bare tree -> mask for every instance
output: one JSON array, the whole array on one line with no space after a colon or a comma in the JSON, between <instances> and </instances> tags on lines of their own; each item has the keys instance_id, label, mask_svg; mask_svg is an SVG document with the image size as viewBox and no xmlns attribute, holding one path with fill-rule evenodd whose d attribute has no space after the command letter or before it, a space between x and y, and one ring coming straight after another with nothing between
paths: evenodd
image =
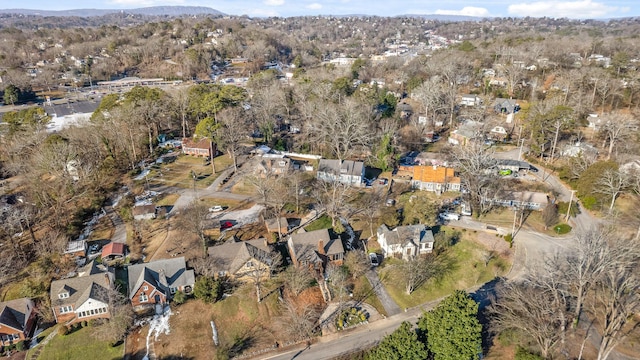
<instances>
[{"instance_id":1,"label":"bare tree","mask_svg":"<svg viewBox=\"0 0 640 360\"><path fill-rule=\"evenodd\" d=\"M330 263L327 267L326 271L327 283L335 298L337 298L341 305L343 304L346 299L345 295L347 290L348 282L348 274L344 268L340 266Z\"/></svg>"},{"instance_id":2,"label":"bare tree","mask_svg":"<svg viewBox=\"0 0 640 360\"><path fill-rule=\"evenodd\" d=\"M321 208L325 210L327 214L332 220L332 227L336 227L339 222L338 220L341 214L342 214L348 209L347 202L350 191L350 189L348 185L335 181L331 182L325 181L316 181L317 186L314 189L314 194Z\"/></svg>"},{"instance_id":3,"label":"bare tree","mask_svg":"<svg viewBox=\"0 0 640 360\"><path fill-rule=\"evenodd\" d=\"M282 316L276 319L276 323L282 331L286 334L289 339L296 341L307 339L313 336L319 316L319 312L310 304L298 305L290 299L285 299L282 304Z\"/></svg>"},{"instance_id":4,"label":"bare tree","mask_svg":"<svg viewBox=\"0 0 640 360\"><path fill-rule=\"evenodd\" d=\"M358 278L371 268L370 262L367 256L363 251L358 250L348 251L345 257L344 264L349 271L353 279Z\"/></svg>"},{"instance_id":5,"label":"bare tree","mask_svg":"<svg viewBox=\"0 0 640 360\"><path fill-rule=\"evenodd\" d=\"M207 206L203 204L194 201L183 210L177 222L177 227L192 234L196 235L201 242L205 252L206 252L207 242L207 237L205 233L207 229L207 217L209 214Z\"/></svg>"},{"instance_id":6,"label":"bare tree","mask_svg":"<svg viewBox=\"0 0 640 360\"><path fill-rule=\"evenodd\" d=\"M289 266L286 270L280 273L280 278L283 282L286 287L291 291L294 296L298 296L302 291L311 286L313 280L313 276L308 267Z\"/></svg>"},{"instance_id":7,"label":"bare tree","mask_svg":"<svg viewBox=\"0 0 640 360\"><path fill-rule=\"evenodd\" d=\"M109 319L101 321L100 325L95 327L92 335L98 339L107 339L110 343L114 344L122 340L126 337L127 331L133 324L134 318L134 314L133 309L127 298L116 288L107 288L99 286L97 296L102 299L107 303L110 315Z\"/></svg>"},{"instance_id":8,"label":"bare tree","mask_svg":"<svg viewBox=\"0 0 640 360\"><path fill-rule=\"evenodd\" d=\"M604 138L603 143L603 147L608 143L608 147L607 160L611 159L612 154L615 146L629 137L632 133L628 130L637 124L636 120L632 116L624 114L618 114L616 115L610 116L604 125L600 130L600 135Z\"/></svg>"},{"instance_id":9,"label":"bare tree","mask_svg":"<svg viewBox=\"0 0 640 360\"><path fill-rule=\"evenodd\" d=\"M483 199L486 198L486 192L497 184L497 171L491 171L496 165L496 161L493 156L493 152L487 149L480 142L472 142L464 146L458 146L453 149L452 154L458 169L460 169L460 173L463 186L469 191L469 195L472 207L477 215L481 214L486 210Z\"/></svg>"},{"instance_id":10,"label":"bare tree","mask_svg":"<svg viewBox=\"0 0 640 360\"><path fill-rule=\"evenodd\" d=\"M218 132L218 142L221 147L226 150L234 165L234 171L238 169L237 159L242 145L242 141L246 140L248 133L247 129L248 127L241 109L242 108L236 107L224 109L218 113L218 120L222 125Z\"/></svg>"},{"instance_id":11,"label":"bare tree","mask_svg":"<svg viewBox=\"0 0 640 360\"><path fill-rule=\"evenodd\" d=\"M282 265L282 257L280 253L276 251L270 251L258 250L253 252L253 260L246 264L246 270L244 273L253 284L256 290L257 301L259 304L262 300L262 288L264 281L270 278L273 273Z\"/></svg>"},{"instance_id":12,"label":"bare tree","mask_svg":"<svg viewBox=\"0 0 640 360\"><path fill-rule=\"evenodd\" d=\"M611 197L611 200L609 208L609 212L612 213L616 198L630 185L630 180L627 172L618 170L607 169L598 179L593 190L595 191Z\"/></svg>"},{"instance_id":13,"label":"bare tree","mask_svg":"<svg viewBox=\"0 0 640 360\"><path fill-rule=\"evenodd\" d=\"M173 107L175 111L180 118L181 122L182 133L182 137L185 138L187 137L187 133L188 125L187 119L189 111L189 105L190 101L189 99L188 88L180 88L176 90L169 93L171 97Z\"/></svg>"}]
</instances>

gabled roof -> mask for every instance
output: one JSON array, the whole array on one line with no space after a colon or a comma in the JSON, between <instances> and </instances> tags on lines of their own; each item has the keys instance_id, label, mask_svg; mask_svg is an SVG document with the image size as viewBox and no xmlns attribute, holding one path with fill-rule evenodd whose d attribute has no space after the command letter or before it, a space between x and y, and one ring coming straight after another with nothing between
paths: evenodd
<instances>
[{"instance_id":1,"label":"gabled roof","mask_svg":"<svg viewBox=\"0 0 640 360\"><path fill-rule=\"evenodd\" d=\"M56 280L51 283L50 297L52 305L56 306L69 305L73 305L74 309L78 307L88 299L94 299L102 302L106 302L106 291L112 286L112 282L111 278L107 272L100 272L66 279ZM69 293L68 298L60 299L58 295L65 292Z\"/></svg>"},{"instance_id":2,"label":"gabled roof","mask_svg":"<svg viewBox=\"0 0 640 360\"><path fill-rule=\"evenodd\" d=\"M340 160L326 159L322 159L319 161L318 170L320 172L329 173L337 175L343 174L350 175L361 176L364 168L364 163L359 161L345 160L341 162Z\"/></svg>"},{"instance_id":3,"label":"gabled roof","mask_svg":"<svg viewBox=\"0 0 640 360\"><path fill-rule=\"evenodd\" d=\"M24 331L28 318L28 313L31 311L27 309L28 306L32 306L30 298L21 298L0 303L0 324L7 326L20 331Z\"/></svg>"},{"instance_id":4,"label":"gabled roof","mask_svg":"<svg viewBox=\"0 0 640 360\"><path fill-rule=\"evenodd\" d=\"M344 253L344 247L340 238L332 239L327 228L318 230L308 232L291 234L290 238L293 248L294 254L298 261L302 260L310 262L316 262L321 259L319 258L318 253L320 241L322 240L323 250L326 255L330 255Z\"/></svg>"},{"instance_id":5,"label":"gabled roof","mask_svg":"<svg viewBox=\"0 0 640 360\"><path fill-rule=\"evenodd\" d=\"M455 176L455 171L453 168L433 166L413 166L413 180L422 182L431 183L438 183L442 184L447 183L456 183L456 184L461 182L460 178Z\"/></svg>"},{"instance_id":6,"label":"gabled roof","mask_svg":"<svg viewBox=\"0 0 640 360\"><path fill-rule=\"evenodd\" d=\"M434 242L432 231L422 224L397 227L391 231L386 225L382 224L378 230L378 234L384 234L387 244L392 245L400 245L404 247L407 243L412 243L417 246L422 243L430 243Z\"/></svg>"},{"instance_id":7,"label":"gabled roof","mask_svg":"<svg viewBox=\"0 0 640 360\"><path fill-rule=\"evenodd\" d=\"M178 257L178 258L159 260L147 263L133 265L128 267L128 271L129 297L133 296L138 288L146 281L157 289L166 293L170 288L190 285L191 287L195 282L195 276L193 270L187 270L184 257Z\"/></svg>"},{"instance_id":8,"label":"gabled roof","mask_svg":"<svg viewBox=\"0 0 640 360\"><path fill-rule=\"evenodd\" d=\"M102 255L101 255L103 258L112 255L124 255L125 251L125 244L121 243L117 243L111 242L105 246L102 250Z\"/></svg>"},{"instance_id":9,"label":"gabled roof","mask_svg":"<svg viewBox=\"0 0 640 360\"><path fill-rule=\"evenodd\" d=\"M246 241L228 242L224 244L210 247L207 249L208 256L212 258L216 271L226 271L232 274L235 273L250 260L254 259L269 265L272 260L270 254L271 250L266 244L266 240L262 238Z\"/></svg>"},{"instance_id":10,"label":"gabled roof","mask_svg":"<svg viewBox=\"0 0 640 360\"><path fill-rule=\"evenodd\" d=\"M132 209L132 213L134 217L136 216L150 214L155 214L156 210L156 209L155 205L140 205L138 206L134 206Z\"/></svg>"},{"instance_id":11,"label":"gabled roof","mask_svg":"<svg viewBox=\"0 0 640 360\"><path fill-rule=\"evenodd\" d=\"M197 141L188 138L184 138L183 140L182 138L182 143L183 151L186 147L186 149L193 148L209 150L210 148L210 140L207 138L203 138Z\"/></svg>"}]
</instances>

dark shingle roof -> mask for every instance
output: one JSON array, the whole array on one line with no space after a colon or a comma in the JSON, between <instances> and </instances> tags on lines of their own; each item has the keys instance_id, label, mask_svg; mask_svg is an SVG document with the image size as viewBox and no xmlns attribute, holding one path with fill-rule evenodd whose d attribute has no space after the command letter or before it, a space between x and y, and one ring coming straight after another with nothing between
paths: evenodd
<instances>
[{"instance_id":1,"label":"dark shingle roof","mask_svg":"<svg viewBox=\"0 0 640 360\"><path fill-rule=\"evenodd\" d=\"M8 326L14 329L24 331L26 326L28 310L27 308L32 300L25 298L21 298L0 303L0 324Z\"/></svg>"},{"instance_id":2,"label":"dark shingle roof","mask_svg":"<svg viewBox=\"0 0 640 360\"><path fill-rule=\"evenodd\" d=\"M166 292L172 287L177 287L191 285L195 284L195 276L193 270L187 270L184 257L178 257L178 258L159 260L147 263L133 265L128 267L128 274L129 296L133 296L135 292L145 281L151 284L160 290Z\"/></svg>"}]
</instances>

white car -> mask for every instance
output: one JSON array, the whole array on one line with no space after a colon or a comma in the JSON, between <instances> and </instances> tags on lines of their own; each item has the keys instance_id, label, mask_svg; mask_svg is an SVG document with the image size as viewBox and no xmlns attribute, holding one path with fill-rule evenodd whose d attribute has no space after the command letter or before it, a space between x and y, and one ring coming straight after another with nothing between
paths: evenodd
<instances>
[{"instance_id":1,"label":"white car","mask_svg":"<svg viewBox=\"0 0 640 360\"><path fill-rule=\"evenodd\" d=\"M456 213L452 213L446 212L444 213L440 213L439 216L441 219L446 220L454 220L456 221L460 219L460 215Z\"/></svg>"},{"instance_id":2,"label":"white car","mask_svg":"<svg viewBox=\"0 0 640 360\"><path fill-rule=\"evenodd\" d=\"M372 252L373 253L369 253L369 257L371 265L375 267L379 265L378 255L376 253Z\"/></svg>"},{"instance_id":3,"label":"white car","mask_svg":"<svg viewBox=\"0 0 640 360\"><path fill-rule=\"evenodd\" d=\"M224 210L224 208L222 206L216 205L214 206L213 206L209 208L209 212L219 212Z\"/></svg>"}]
</instances>

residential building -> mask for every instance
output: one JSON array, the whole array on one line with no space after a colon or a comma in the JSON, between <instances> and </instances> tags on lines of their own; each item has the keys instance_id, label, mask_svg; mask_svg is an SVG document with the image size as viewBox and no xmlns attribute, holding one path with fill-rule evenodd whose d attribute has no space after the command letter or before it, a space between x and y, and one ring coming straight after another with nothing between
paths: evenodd
<instances>
[{"instance_id":1,"label":"residential building","mask_svg":"<svg viewBox=\"0 0 640 360\"><path fill-rule=\"evenodd\" d=\"M549 204L549 198L547 194L539 192L534 192L526 191L522 192L506 191L495 195L493 198L483 198L481 201L491 203L492 205L512 207L522 209L541 211Z\"/></svg>"},{"instance_id":2,"label":"residential building","mask_svg":"<svg viewBox=\"0 0 640 360\"><path fill-rule=\"evenodd\" d=\"M333 182L337 181L344 184L357 186L361 186L363 180L365 167L363 162L359 161L345 160L320 159L317 174L317 178L324 181Z\"/></svg>"},{"instance_id":3,"label":"residential building","mask_svg":"<svg viewBox=\"0 0 640 360\"><path fill-rule=\"evenodd\" d=\"M212 144L209 138L203 138L199 140L184 138L182 141L182 151L184 154L201 157L211 157L211 151L216 152L216 144Z\"/></svg>"},{"instance_id":4,"label":"residential building","mask_svg":"<svg viewBox=\"0 0 640 360\"><path fill-rule=\"evenodd\" d=\"M501 126L495 126L490 130L489 135L492 139L500 141L504 141L509 135L508 131L503 127Z\"/></svg>"},{"instance_id":5,"label":"residential building","mask_svg":"<svg viewBox=\"0 0 640 360\"><path fill-rule=\"evenodd\" d=\"M472 140L480 138L483 136L482 127L483 129L483 124L479 122L473 121L467 121L461 125L451 133L449 137L448 142L453 145L458 145L465 146Z\"/></svg>"},{"instance_id":6,"label":"residential building","mask_svg":"<svg viewBox=\"0 0 640 360\"><path fill-rule=\"evenodd\" d=\"M275 218L263 219L268 232L271 233L282 234L286 234L289 230L289 226L288 219L283 217L277 217Z\"/></svg>"},{"instance_id":7,"label":"residential building","mask_svg":"<svg viewBox=\"0 0 640 360\"><path fill-rule=\"evenodd\" d=\"M464 106L471 106L471 107L480 105L482 104L482 100L481 99L478 95L470 94L464 94L466 95L462 95L462 98L460 104Z\"/></svg>"},{"instance_id":8,"label":"residential building","mask_svg":"<svg viewBox=\"0 0 640 360\"><path fill-rule=\"evenodd\" d=\"M446 166L450 163L450 159L448 155L443 153L435 152L421 152L416 156L414 161L415 165L438 166Z\"/></svg>"},{"instance_id":9,"label":"residential building","mask_svg":"<svg viewBox=\"0 0 640 360\"><path fill-rule=\"evenodd\" d=\"M79 240L75 241L69 241L65 249L64 254L73 256L82 257L86 256L87 254L87 245L86 240Z\"/></svg>"},{"instance_id":10,"label":"residential building","mask_svg":"<svg viewBox=\"0 0 640 360\"><path fill-rule=\"evenodd\" d=\"M112 289L114 277L112 273L107 272L106 268L92 261L79 271L77 277L52 281L50 289L50 294L51 306L53 310L56 323L71 324L80 321L84 321L99 318L109 318L109 293Z\"/></svg>"},{"instance_id":11,"label":"residential building","mask_svg":"<svg viewBox=\"0 0 640 360\"><path fill-rule=\"evenodd\" d=\"M129 298L135 309L142 309L153 304L162 304L170 301L173 296L178 290L188 294L192 292L195 281L194 270L187 270L184 257L178 257L176 258L160 260L147 263L133 265L128 267L128 288Z\"/></svg>"},{"instance_id":12,"label":"residential building","mask_svg":"<svg viewBox=\"0 0 640 360\"><path fill-rule=\"evenodd\" d=\"M511 99L497 98L494 103L494 111L498 113L502 113L507 114L516 113L520 110L520 106L515 99Z\"/></svg>"},{"instance_id":13,"label":"residential building","mask_svg":"<svg viewBox=\"0 0 640 360\"><path fill-rule=\"evenodd\" d=\"M68 102L65 104L53 104L47 101L43 107L45 111L51 118L47 125L47 131L52 132L58 132L70 126L82 125L87 123L99 105L99 102L93 101L83 101L79 102Z\"/></svg>"},{"instance_id":14,"label":"residential building","mask_svg":"<svg viewBox=\"0 0 640 360\"><path fill-rule=\"evenodd\" d=\"M328 228L314 231L292 234L288 237L287 244L288 248L293 264L297 266L306 266L314 270L319 274L323 273L325 267L329 264L333 264L339 266L343 265L344 255L344 248L340 238L331 238Z\"/></svg>"},{"instance_id":15,"label":"residential building","mask_svg":"<svg viewBox=\"0 0 640 360\"><path fill-rule=\"evenodd\" d=\"M500 170L510 170L513 172L517 172L521 170L530 170L530 164L524 161L520 161L511 159L496 159L496 167Z\"/></svg>"},{"instance_id":16,"label":"residential building","mask_svg":"<svg viewBox=\"0 0 640 360\"><path fill-rule=\"evenodd\" d=\"M267 240L263 238L246 241L236 241L235 238L221 245L209 247L207 251L209 257L218 277L226 277L241 281L247 280L252 276L256 274L264 279L268 279L271 275L271 271L274 259L273 251L267 243Z\"/></svg>"},{"instance_id":17,"label":"residential building","mask_svg":"<svg viewBox=\"0 0 640 360\"><path fill-rule=\"evenodd\" d=\"M395 256L407 260L419 255L427 254L433 252L434 240L432 231L422 224L406 226L399 226L392 230L383 224L377 229L377 240L380 245L385 257Z\"/></svg>"},{"instance_id":18,"label":"residential building","mask_svg":"<svg viewBox=\"0 0 640 360\"><path fill-rule=\"evenodd\" d=\"M413 177L411 182L412 188L416 189L441 193L449 191L460 191L461 187L461 179L456 174L453 168L433 166L413 166Z\"/></svg>"},{"instance_id":19,"label":"residential building","mask_svg":"<svg viewBox=\"0 0 640 360\"><path fill-rule=\"evenodd\" d=\"M3 302L0 302L0 346L8 346L27 339L32 335L32 331L35 324L35 317L36 313L34 307L33 301L27 297Z\"/></svg>"},{"instance_id":20,"label":"residential building","mask_svg":"<svg viewBox=\"0 0 640 360\"><path fill-rule=\"evenodd\" d=\"M140 205L138 206L134 206L132 209L132 213L134 220L146 220L155 219L157 215L155 205Z\"/></svg>"},{"instance_id":21,"label":"residential building","mask_svg":"<svg viewBox=\"0 0 640 360\"><path fill-rule=\"evenodd\" d=\"M265 154L260 157L257 165L255 168L255 170L258 175L265 176L268 174L279 175L285 174L293 169L291 160L283 155L275 154Z\"/></svg>"},{"instance_id":22,"label":"residential building","mask_svg":"<svg viewBox=\"0 0 640 360\"><path fill-rule=\"evenodd\" d=\"M597 157L599 152L597 148L589 144L582 142L577 142L573 144L568 144L563 147L560 153L561 156L571 157L575 157L582 156L589 159L595 160Z\"/></svg>"}]
</instances>

